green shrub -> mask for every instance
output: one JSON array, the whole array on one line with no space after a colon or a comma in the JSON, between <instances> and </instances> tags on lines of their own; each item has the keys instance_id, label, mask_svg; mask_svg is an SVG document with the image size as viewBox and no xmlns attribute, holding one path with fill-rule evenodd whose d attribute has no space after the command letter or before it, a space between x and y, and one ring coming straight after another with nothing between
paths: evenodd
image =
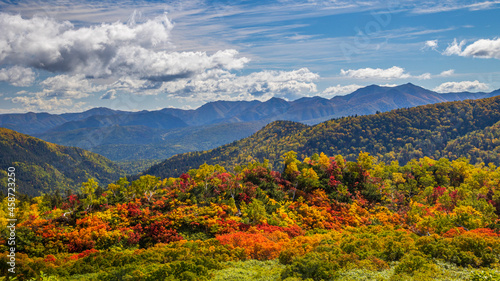
<instances>
[{"instance_id":1,"label":"green shrub","mask_svg":"<svg viewBox=\"0 0 500 281\"><path fill-rule=\"evenodd\" d=\"M336 271L340 269L340 266L333 255L329 253L320 253L312 252L294 260L291 265L288 265L281 275L282 279L285 279L289 277L300 277L304 279L309 278L313 280L332 280L336 275Z\"/></svg>"},{"instance_id":2,"label":"green shrub","mask_svg":"<svg viewBox=\"0 0 500 281\"><path fill-rule=\"evenodd\" d=\"M433 264L429 262L429 258L421 253L416 251L412 251L404 256L399 263L395 268L395 274L412 274L416 272L421 270L426 271L435 268Z\"/></svg>"}]
</instances>

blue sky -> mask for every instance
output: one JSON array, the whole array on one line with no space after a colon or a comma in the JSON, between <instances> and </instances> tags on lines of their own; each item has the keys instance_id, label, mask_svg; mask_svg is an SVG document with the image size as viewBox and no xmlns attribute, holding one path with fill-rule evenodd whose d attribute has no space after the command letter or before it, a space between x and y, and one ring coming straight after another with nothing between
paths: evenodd
<instances>
[{"instance_id":1,"label":"blue sky","mask_svg":"<svg viewBox=\"0 0 500 281\"><path fill-rule=\"evenodd\" d=\"M23 112L31 111L56 113L82 111L94 107L105 107L124 110L153 110L168 107L191 109L214 100L265 100L276 97L292 100L306 96L321 96L327 98L350 93L358 88L372 84L391 86L410 82L439 92L480 91L488 92L500 88L500 27L497 22L500 1L445 1L440 3L420 1L295 1L291 0L271 1L87 1L62 0L49 1L0 1L0 113Z\"/></svg>"}]
</instances>

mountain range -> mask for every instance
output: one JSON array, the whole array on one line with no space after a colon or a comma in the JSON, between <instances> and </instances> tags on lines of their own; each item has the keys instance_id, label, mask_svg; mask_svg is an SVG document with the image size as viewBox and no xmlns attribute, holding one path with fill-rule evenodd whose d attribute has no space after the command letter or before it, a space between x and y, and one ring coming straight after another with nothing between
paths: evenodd
<instances>
[{"instance_id":1,"label":"mountain range","mask_svg":"<svg viewBox=\"0 0 500 281\"><path fill-rule=\"evenodd\" d=\"M373 85L359 89L348 95L334 97L330 99L319 97L307 97L292 101L274 98L264 102L258 101L222 101L210 102L194 110L186 110L170 108L154 111L129 112L102 108L96 108L80 113L53 114L45 113L0 114L0 126L37 137L46 141L68 146L75 146L101 154L112 160L165 159L180 153L211 149L251 135L269 123L278 120L287 120L312 125L334 118L348 116L372 114L396 109L443 102L485 98L500 95L500 90L487 93L472 93L468 92L441 94L409 83L394 87L385 87Z\"/></svg>"}]
</instances>

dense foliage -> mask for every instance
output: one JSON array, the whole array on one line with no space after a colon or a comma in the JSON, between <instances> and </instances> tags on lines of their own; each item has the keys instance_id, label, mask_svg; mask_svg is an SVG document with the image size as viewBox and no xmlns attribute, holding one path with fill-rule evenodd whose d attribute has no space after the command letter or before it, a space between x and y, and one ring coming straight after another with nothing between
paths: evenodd
<instances>
[{"instance_id":1,"label":"dense foliage","mask_svg":"<svg viewBox=\"0 0 500 281\"><path fill-rule=\"evenodd\" d=\"M251 159L261 161L265 158L269 159L275 169L281 169L280 156L288 150L294 150L301 156L324 152L332 155L341 154L351 161L356 159L358 151L366 151L384 161L398 160L402 164L412 159L427 156L436 159L457 155L478 154L474 152L464 151L464 145L475 145L467 143L467 138L479 139L481 134L490 134L487 128L500 121L500 97L486 99L444 103L397 110L368 116L347 117L332 120L309 127L288 121L279 121L270 124L252 136L209 151L188 153L175 156L149 169L144 173L162 177L177 176L204 163L221 165L228 169ZM481 162L480 159L495 161L496 165L500 164L491 152L488 157L479 154L471 160ZM486 151L496 148L497 141L490 144L474 142ZM476 130L476 135L472 134Z\"/></svg>"},{"instance_id":2,"label":"dense foliage","mask_svg":"<svg viewBox=\"0 0 500 281\"><path fill-rule=\"evenodd\" d=\"M89 178L94 178L104 185L114 181L125 174L116 164L102 156L79 148L62 146L46 142L39 139L4 128L0 128L0 149L1 153L0 164L0 185L4 194L7 190L7 172L8 167L14 166L18 172L18 185L23 187L22 193L30 195L40 195L41 192L50 192L56 190L78 189L81 183L86 181Z\"/></svg>"},{"instance_id":3,"label":"dense foliage","mask_svg":"<svg viewBox=\"0 0 500 281\"><path fill-rule=\"evenodd\" d=\"M411 160L400 166L396 160L387 165L364 151L358 154L356 161L347 161L340 155L333 157L315 154L300 161L295 152L290 151L280 156L283 168L282 173L271 170L269 162L252 161L229 172L221 166L204 164L176 178L161 178L145 175L130 183L125 177L103 189L93 178L82 184L80 193L63 197L54 194L35 198L31 201L19 202L17 233L18 237L17 275L20 280L42 280L41 274L63 280L356 280L498 280L500 261L500 168L480 163L473 165L463 158L452 161L445 158L434 160L427 157ZM7 275L6 260L0 260L2 275ZM1 230L6 231L5 214L0 214ZM5 198L0 212L7 210ZM1 252L8 250L2 245Z\"/></svg>"},{"instance_id":4,"label":"dense foliage","mask_svg":"<svg viewBox=\"0 0 500 281\"><path fill-rule=\"evenodd\" d=\"M495 163L497 166L500 162L500 154L499 156L500 148L500 122L496 122L493 126L485 128L484 130L477 130L449 142L446 146L441 155L449 158L456 159L458 155L465 157L473 163L483 162L486 163Z\"/></svg>"}]
</instances>

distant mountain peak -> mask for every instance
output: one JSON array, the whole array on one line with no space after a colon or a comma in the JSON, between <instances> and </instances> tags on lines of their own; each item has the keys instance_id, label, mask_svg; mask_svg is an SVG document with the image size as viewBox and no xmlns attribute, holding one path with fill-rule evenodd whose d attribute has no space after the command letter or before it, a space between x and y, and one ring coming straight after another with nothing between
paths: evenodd
<instances>
[{"instance_id":1,"label":"distant mountain peak","mask_svg":"<svg viewBox=\"0 0 500 281\"><path fill-rule=\"evenodd\" d=\"M267 101L272 100L284 100L282 98L276 97L272 96L274 97L272 97Z\"/></svg>"},{"instance_id":2,"label":"distant mountain peak","mask_svg":"<svg viewBox=\"0 0 500 281\"><path fill-rule=\"evenodd\" d=\"M288 103L287 101L281 98L275 97L273 97L271 98L264 103L284 103L282 102Z\"/></svg>"},{"instance_id":3,"label":"distant mountain peak","mask_svg":"<svg viewBox=\"0 0 500 281\"><path fill-rule=\"evenodd\" d=\"M83 112L83 113L98 112L113 112L117 111L106 107L94 107L96 108L92 108Z\"/></svg>"},{"instance_id":4,"label":"distant mountain peak","mask_svg":"<svg viewBox=\"0 0 500 281\"><path fill-rule=\"evenodd\" d=\"M428 91L431 91L429 90L428 90L422 87L416 85L409 82L409 83L404 84L397 86L393 87L396 88L404 89L413 88L420 89Z\"/></svg>"},{"instance_id":5,"label":"distant mountain peak","mask_svg":"<svg viewBox=\"0 0 500 281\"><path fill-rule=\"evenodd\" d=\"M384 87L379 85L373 84L367 86L359 89L371 89L378 88L382 88Z\"/></svg>"},{"instance_id":6,"label":"distant mountain peak","mask_svg":"<svg viewBox=\"0 0 500 281\"><path fill-rule=\"evenodd\" d=\"M368 86L367 86L356 90L350 94L348 94L344 96L340 96L341 98L347 100L351 100L349 99L353 98L366 95L375 94L388 90L384 87L382 87L378 85L373 84ZM340 97L336 96L331 99L334 99Z\"/></svg>"}]
</instances>

